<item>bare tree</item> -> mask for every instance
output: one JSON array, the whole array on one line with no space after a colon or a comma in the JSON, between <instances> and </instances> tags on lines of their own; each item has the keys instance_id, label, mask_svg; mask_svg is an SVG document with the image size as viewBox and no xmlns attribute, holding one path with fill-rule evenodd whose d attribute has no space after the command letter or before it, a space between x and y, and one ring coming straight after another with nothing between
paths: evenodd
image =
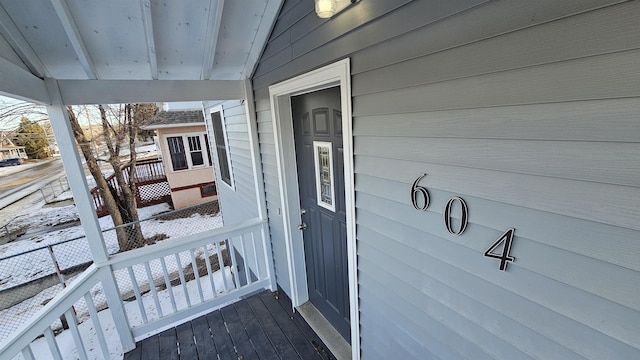
<instances>
[{"instance_id":1,"label":"bare tree","mask_svg":"<svg viewBox=\"0 0 640 360\"><path fill-rule=\"evenodd\" d=\"M100 135L106 146L107 154L105 159L99 157L89 139L84 132L72 107L67 107L69 117L76 140L86 161L87 167L92 175L115 225L120 251L126 251L143 245L144 241L138 220L136 197L135 167L136 163L136 135L141 123L154 115L157 111L155 104L126 104L115 107L98 106L101 127L102 131ZM117 188L109 184L100 168L99 162L105 162L110 165L117 183ZM124 146L128 149L127 163L123 163L121 154Z\"/></svg>"}]
</instances>

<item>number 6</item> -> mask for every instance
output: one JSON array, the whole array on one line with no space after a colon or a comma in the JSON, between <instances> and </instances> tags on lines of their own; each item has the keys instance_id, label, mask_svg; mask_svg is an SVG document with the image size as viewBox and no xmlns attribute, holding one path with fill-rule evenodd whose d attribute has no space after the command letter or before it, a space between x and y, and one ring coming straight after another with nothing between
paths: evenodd
<instances>
[{"instance_id":1,"label":"number 6","mask_svg":"<svg viewBox=\"0 0 640 360\"><path fill-rule=\"evenodd\" d=\"M420 180L428 174L425 173L417 178L413 183L411 190L411 198L413 206L416 210L422 211L426 211L430 203L430 197L428 192L426 188L418 185ZM418 194L422 194L424 198L424 202L422 206L419 205Z\"/></svg>"}]
</instances>

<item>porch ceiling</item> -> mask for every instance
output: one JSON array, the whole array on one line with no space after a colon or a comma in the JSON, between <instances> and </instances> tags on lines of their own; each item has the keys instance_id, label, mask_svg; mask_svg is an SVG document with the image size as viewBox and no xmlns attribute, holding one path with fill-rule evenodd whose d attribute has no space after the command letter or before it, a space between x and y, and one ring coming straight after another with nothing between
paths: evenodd
<instances>
[{"instance_id":1,"label":"porch ceiling","mask_svg":"<svg viewBox=\"0 0 640 360\"><path fill-rule=\"evenodd\" d=\"M40 84L39 79L49 78L69 80L241 80L249 76L265 43L280 6L281 0L245 0L239 1L209 0L187 1L155 0L0 0L0 81L0 92L13 96L47 102L41 93L45 83Z\"/></svg>"}]
</instances>

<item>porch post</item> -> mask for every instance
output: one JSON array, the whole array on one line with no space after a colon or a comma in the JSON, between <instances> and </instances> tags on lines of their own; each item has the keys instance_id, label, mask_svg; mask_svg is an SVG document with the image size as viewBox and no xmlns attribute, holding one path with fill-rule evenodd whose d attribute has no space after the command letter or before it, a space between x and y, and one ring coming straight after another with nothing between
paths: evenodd
<instances>
[{"instance_id":1,"label":"porch post","mask_svg":"<svg viewBox=\"0 0 640 360\"><path fill-rule=\"evenodd\" d=\"M258 215L260 219L268 221L266 205L266 198L263 177L263 173L259 148L257 123L255 107L255 103L253 95L252 84L250 80L246 78L244 85L245 111L247 115L247 123L254 178L254 183L256 194L256 199L258 210ZM264 248L267 273L269 277L270 287L271 291L277 291L277 285L275 275L275 267L268 228L268 223L264 222L261 228L261 235L264 240L265 247Z\"/></svg>"},{"instance_id":2,"label":"porch post","mask_svg":"<svg viewBox=\"0 0 640 360\"><path fill-rule=\"evenodd\" d=\"M96 266L101 268L101 281L108 304L116 324L116 327L124 352L135 348L135 344L120 296L116 281L110 266L106 265L109 255L106 248L92 199L90 195L83 167L66 109L59 89L57 80L46 78L45 83L52 103L46 107L58 146L68 180L85 234L92 257Z\"/></svg>"},{"instance_id":3,"label":"porch post","mask_svg":"<svg viewBox=\"0 0 640 360\"><path fill-rule=\"evenodd\" d=\"M94 262L98 266L108 260L108 255L92 199L89 193L86 177L78 151L66 108L61 96L57 81L48 77L45 81L51 103L46 107L58 146L70 187L88 243Z\"/></svg>"}]
</instances>

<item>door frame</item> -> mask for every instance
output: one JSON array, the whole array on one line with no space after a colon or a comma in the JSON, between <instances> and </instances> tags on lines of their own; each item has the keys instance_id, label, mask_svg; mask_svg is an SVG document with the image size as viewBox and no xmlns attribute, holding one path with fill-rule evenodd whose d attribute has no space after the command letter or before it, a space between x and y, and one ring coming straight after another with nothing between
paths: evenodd
<instances>
[{"instance_id":1,"label":"door frame","mask_svg":"<svg viewBox=\"0 0 640 360\"><path fill-rule=\"evenodd\" d=\"M347 236L348 274L352 355L355 360L360 358L360 343L357 271L357 258L355 220L355 193L353 151L353 129L350 76L350 60L347 58L269 87L269 93L276 150L276 157L281 204L281 214L283 221L292 304L296 308L309 300L302 231L297 228L301 221L300 203L291 104L291 97L336 86L340 87L343 137L345 194Z\"/></svg>"}]
</instances>

